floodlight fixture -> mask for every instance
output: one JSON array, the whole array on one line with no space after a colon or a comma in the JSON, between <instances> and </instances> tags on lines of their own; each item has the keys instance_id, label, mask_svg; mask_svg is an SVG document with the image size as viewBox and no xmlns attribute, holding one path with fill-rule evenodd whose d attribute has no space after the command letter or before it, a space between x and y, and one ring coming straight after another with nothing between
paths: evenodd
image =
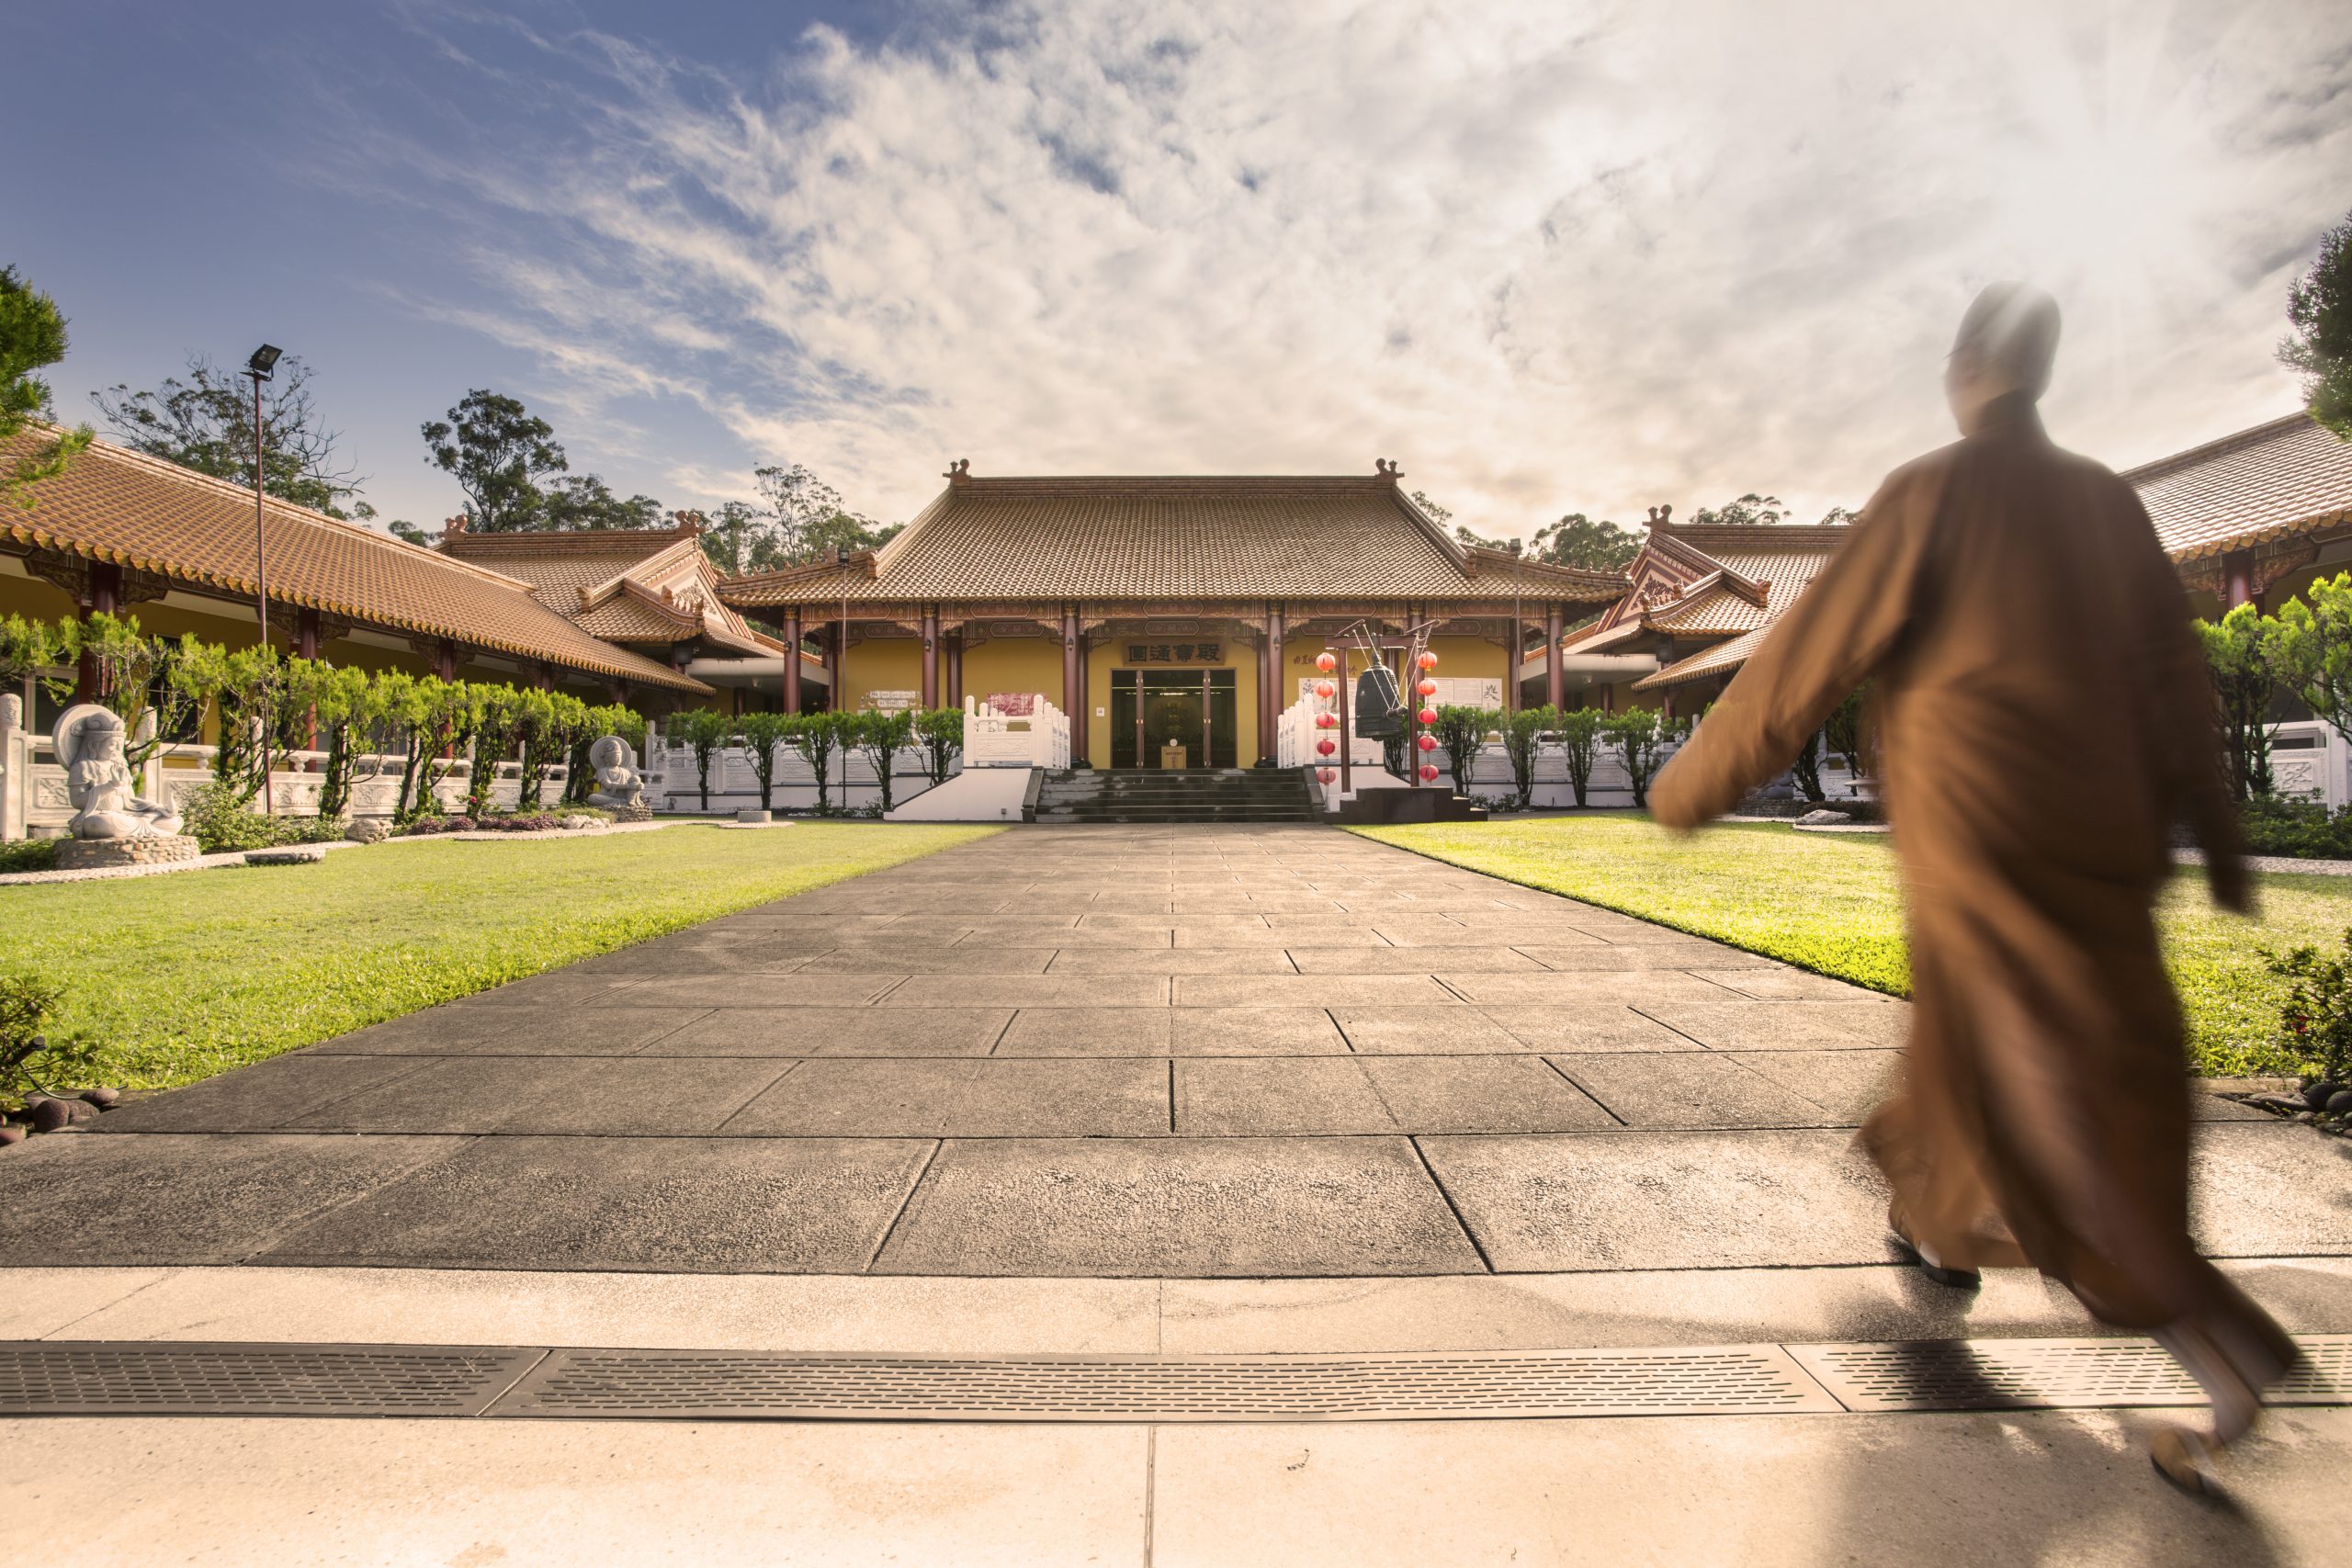
<instances>
[{"instance_id":1,"label":"floodlight fixture","mask_svg":"<svg viewBox=\"0 0 2352 1568\"><path fill-rule=\"evenodd\" d=\"M247 373L261 380L272 379L275 365L281 355L281 350L266 343L254 352L248 360Z\"/></svg>"}]
</instances>

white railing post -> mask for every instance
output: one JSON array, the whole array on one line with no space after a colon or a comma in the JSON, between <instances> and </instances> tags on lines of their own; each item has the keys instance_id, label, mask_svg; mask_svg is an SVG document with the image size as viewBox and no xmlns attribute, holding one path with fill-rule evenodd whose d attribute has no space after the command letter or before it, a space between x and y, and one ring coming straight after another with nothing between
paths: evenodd
<instances>
[{"instance_id":1,"label":"white railing post","mask_svg":"<svg viewBox=\"0 0 2352 1568\"><path fill-rule=\"evenodd\" d=\"M30 790L30 756L23 724L23 704L21 696L12 693L0 695L0 841L19 840L26 836L26 803Z\"/></svg>"}]
</instances>

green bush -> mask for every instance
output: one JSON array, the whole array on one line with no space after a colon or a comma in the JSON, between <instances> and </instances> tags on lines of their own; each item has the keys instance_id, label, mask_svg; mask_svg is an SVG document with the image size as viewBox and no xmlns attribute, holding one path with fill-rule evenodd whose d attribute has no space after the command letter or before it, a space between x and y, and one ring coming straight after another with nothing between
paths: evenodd
<instances>
[{"instance_id":1,"label":"green bush","mask_svg":"<svg viewBox=\"0 0 2352 1568\"><path fill-rule=\"evenodd\" d=\"M2306 1080L2341 1082L2352 1077L2352 980L2347 979L2347 957L2352 957L2352 928L2343 934L2344 954L2322 959L2314 947L2304 944L2281 954L2266 948L2259 951L2269 972L2290 983L2279 1010L2283 1046L2299 1060Z\"/></svg>"},{"instance_id":2,"label":"green bush","mask_svg":"<svg viewBox=\"0 0 2352 1568\"><path fill-rule=\"evenodd\" d=\"M215 779L194 790L182 803L183 832L196 839L205 853L229 853L272 847L287 841L281 819L259 815L250 809L253 797L241 782Z\"/></svg>"},{"instance_id":3,"label":"green bush","mask_svg":"<svg viewBox=\"0 0 2352 1568\"><path fill-rule=\"evenodd\" d=\"M2246 801L2241 811L2241 832L2249 853L2314 859L2352 859L2352 807L2332 812L2321 802L2298 797L2258 795Z\"/></svg>"},{"instance_id":4,"label":"green bush","mask_svg":"<svg viewBox=\"0 0 2352 1568\"><path fill-rule=\"evenodd\" d=\"M0 874L54 870L59 840L27 840L0 844Z\"/></svg>"}]
</instances>

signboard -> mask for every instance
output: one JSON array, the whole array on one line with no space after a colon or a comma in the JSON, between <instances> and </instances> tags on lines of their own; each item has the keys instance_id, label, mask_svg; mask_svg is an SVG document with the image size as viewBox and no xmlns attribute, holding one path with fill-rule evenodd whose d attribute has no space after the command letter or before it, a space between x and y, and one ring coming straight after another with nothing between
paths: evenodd
<instances>
[{"instance_id":1,"label":"signboard","mask_svg":"<svg viewBox=\"0 0 2352 1568\"><path fill-rule=\"evenodd\" d=\"M1128 642L1124 645L1125 662L1131 665L1156 664L1221 664L1223 660L1221 642L1194 640L1187 642Z\"/></svg>"},{"instance_id":2,"label":"signboard","mask_svg":"<svg viewBox=\"0 0 2352 1568\"><path fill-rule=\"evenodd\" d=\"M862 705L865 709L890 712L919 708L921 694L920 690L875 690L865 694Z\"/></svg>"},{"instance_id":3,"label":"signboard","mask_svg":"<svg viewBox=\"0 0 2352 1568\"><path fill-rule=\"evenodd\" d=\"M1036 693L1003 694L989 694L984 704L1001 716L1029 716L1034 715Z\"/></svg>"}]
</instances>

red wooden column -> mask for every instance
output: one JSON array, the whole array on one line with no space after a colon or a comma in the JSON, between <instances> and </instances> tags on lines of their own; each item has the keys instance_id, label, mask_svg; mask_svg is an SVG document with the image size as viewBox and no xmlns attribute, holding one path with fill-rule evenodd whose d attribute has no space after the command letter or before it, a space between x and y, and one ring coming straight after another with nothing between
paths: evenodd
<instances>
[{"instance_id":1,"label":"red wooden column","mask_svg":"<svg viewBox=\"0 0 2352 1568\"><path fill-rule=\"evenodd\" d=\"M88 570L86 592L76 617L85 622L96 614L119 615L121 574L119 565L108 562L93 562ZM78 661L74 701L78 704L97 701L107 694L101 690L96 657L85 651Z\"/></svg>"},{"instance_id":2,"label":"red wooden column","mask_svg":"<svg viewBox=\"0 0 2352 1568\"><path fill-rule=\"evenodd\" d=\"M2224 577L2223 607L2225 611L2254 600L2251 570L2252 558L2248 553L2237 552L2224 557L2222 564Z\"/></svg>"},{"instance_id":3,"label":"red wooden column","mask_svg":"<svg viewBox=\"0 0 2352 1568\"><path fill-rule=\"evenodd\" d=\"M958 629L944 634L945 683L945 706L959 708L963 705L964 696L962 657L963 653L963 633Z\"/></svg>"},{"instance_id":4,"label":"red wooden column","mask_svg":"<svg viewBox=\"0 0 2352 1568\"><path fill-rule=\"evenodd\" d=\"M830 711L842 711L842 683L844 664L842 628L837 625L827 628L825 647L825 667L829 680L827 706Z\"/></svg>"},{"instance_id":5,"label":"red wooden column","mask_svg":"<svg viewBox=\"0 0 2352 1568\"><path fill-rule=\"evenodd\" d=\"M783 710L789 715L800 712L801 693L800 686L801 633L800 612L798 606L787 606L784 615L782 640L786 649L783 678Z\"/></svg>"},{"instance_id":6,"label":"red wooden column","mask_svg":"<svg viewBox=\"0 0 2352 1568\"><path fill-rule=\"evenodd\" d=\"M1269 766L1277 764L1279 758L1281 713L1287 707L1284 640L1286 628L1283 607L1279 604L1270 606L1266 641L1266 664L1268 674L1268 691L1261 699L1261 761Z\"/></svg>"},{"instance_id":7,"label":"red wooden column","mask_svg":"<svg viewBox=\"0 0 2352 1568\"><path fill-rule=\"evenodd\" d=\"M922 644L922 656L921 697L922 708L931 709L939 706L940 669L938 616L934 609L922 613L920 619L920 629Z\"/></svg>"},{"instance_id":8,"label":"red wooden column","mask_svg":"<svg viewBox=\"0 0 2352 1568\"><path fill-rule=\"evenodd\" d=\"M1079 622L1075 607L1066 605L1062 617L1063 660L1063 710L1069 720L1073 767L1081 755L1082 719L1083 716Z\"/></svg>"},{"instance_id":9,"label":"red wooden column","mask_svg":"<svg viewBox=\"0 0 2352 1568\"><path fill-rule=\"evenodd\" d=\"M1546 686L1548 705L1557 709L1565 706L1565 673L1562 651L1564 630L1562 608L1555 603L1546 610Z\"/></svg>"}]
</instances>

